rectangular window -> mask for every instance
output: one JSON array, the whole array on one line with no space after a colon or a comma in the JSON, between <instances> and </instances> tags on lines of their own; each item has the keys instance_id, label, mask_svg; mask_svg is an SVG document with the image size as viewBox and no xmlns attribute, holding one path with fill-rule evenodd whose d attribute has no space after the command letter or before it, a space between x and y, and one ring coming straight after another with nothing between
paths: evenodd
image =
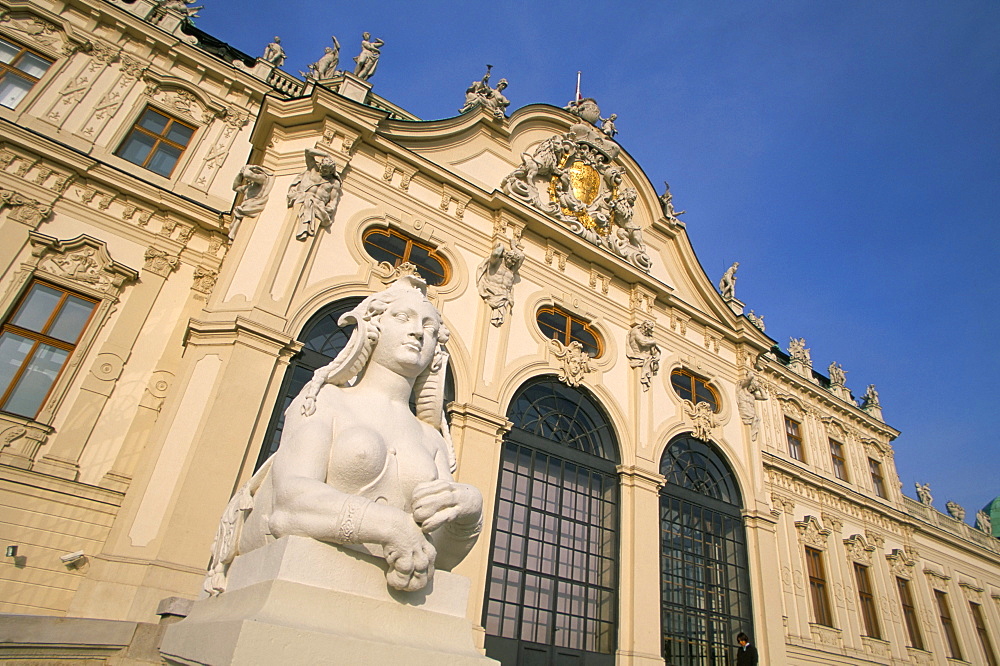
<instances>
[{"instance_id":1,"label":"rectangular window","mask_svg":"<svg viewBox=\"0 0 1000 666\"><path fill-rule=\"evenodd\" d=\"M804 462L803 442L800 433L800 424L786 416L785 419L785 428L788 445L789 455L795 459Z\"/></svg>"},{"instance_id":2,"label":"rectangular window","mask_svg":"<svg viewBox=\"0 0 1000 666\"><path fill-rule=\"evenodd\" d=\"M950 614L950 609L947 598L947 594L939 590L935 590L934 592L943 629L946 639L950 657L959 660L963 659L953 621Z\"/></svg>"},{"instance_id":3,"label":"rectangular window","mask_svg":"<svg viewBox=\"0 0 1000 666\"><path fill-rule=\"evenodd\" d=\"M119 148L116 155L162 176L169 177L189 143L196 128L151 108L147 108Z\"/></svg>"},{"instance_id":4,"label":"rectangular window","mask_svg":"<svg viewBox=\"0 0 1000 666\"><path fill-rule=\"evenodd\" d=\"M879 497L887 499L887 495L883 477L881 463L873 459L869 458L869 466L874 490Z\"/></svg>"},{"instance_id":5,"label":"rectangular window","mask_svg":"<svg viewBox=\"0 0 1000 666\"><path fill-rule=\"evenodd\" d=\"M903 615L909 638L909 646L923 650L922 636L920 632L917 614L911 593L908 579L897 577L896 581L903 613Z\"/></svg>"},{"instance_id":6,"label":"rectangular window","mask_svg":"<svg viewBox=\"0 0 1000 666\"><path fill-rule=\"evenodd\" d=\"M998 666L997 659L987 629L985 621L980 604L974 602L970 602L970 609L973 617L976 630L982 648L986 658L987 666Z\"/></svg>"},{"instance_id":7,"label":"rectangular window","mask_svg":"<svg viewBox=\"0 0 1000 666\"><path fill-rule=\"evenodd\" d=\"M806 546L805 550L811 597L815 623L827 626L833 627L833 619L829 603L826 580L821 551Z\"/></svg>"},{"instance_id":8,"label":"rectangular window","mask_svg":"<svg viewBox=\"0 0 1000 666\"><path fill-rule=\"evenodd\" d=\"M829 443L832 462L834 472L837 478L846 481L848 480L846 462L844 456L842 444L830 438Z\"/></svg>"},{"instance_id":9,"label":"rectangular window","mask_svg":"<svg viewBox=\"0 0 1000 666\"><path fill-rule=\"evenodd\" d=\"M873 590L870 579L868 567L855 562L854 566L860 604L866 635L873 638L881 639L879 622L877 616Z\"/></svg>"},{"instance_id":10,"label":"rectangular window","mask_svg":"<svg viewBox=\"0 0 1000 666\"><path fill-rule=\"evenodd\" d=\"M52 61L16 44L0 37L0 105L13 109L23 99L52 63Z\"/></svg>"},{"instance_id":11,"label":"rectangular window","mask_svg":"<svg viewBox=\"0 0 1000 666\"><path fill-rule=\"evenodd\" d=\"M0 337L0 410L33 419L37 414L79 340L97 305L97 301L46 283L34 281L4 323Z\"/></svg>"}]
</instances>

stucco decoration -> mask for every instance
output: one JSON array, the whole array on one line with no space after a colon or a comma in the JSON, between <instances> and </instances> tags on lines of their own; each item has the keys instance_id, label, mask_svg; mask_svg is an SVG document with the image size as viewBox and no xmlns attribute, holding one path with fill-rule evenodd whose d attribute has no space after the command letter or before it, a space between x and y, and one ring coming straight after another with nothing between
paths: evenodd
<instances>
[{"instance_id":1,"label":"stucco decoration","mask_svg":"<svg viewBox=\"0 0 1000 666\"><path fill-rule=\"evenodd\" d=\"M229 230L229 238L234 240L244 217L256 217L265 207L274 182L274 175L259 165L246 165L240 169L233 183L233 190L244 196L243 202L233 208L233 220Z\"/></svg>"},{"instance_id":2,"label":"stucco decoration","mask_svg":"<svg viewBox=\"0 0 1000 666\"><path fill-rule=\"evenodd\" d=\"M872 556L876 549L874 545L869 545L863 536L859 534L855 534L843 541L847 551L847 555L850 560L864 565L870 565L872 562Z\"/></svg>"},{"instance_id":3,"label":"stucco decoration","mask_svg":"<svg viewBox=\"0 0 1000 666\"><path fill-rule=\"evenodd\" d=\"M565 134L552 136L537 146L533 153L521 154L522 164L503 179L501 189L512 197L526 203L564 223L573 233L627 261L641 270L648 271L651 265L640 227L633 219L638 192L632 187L623 185L623 170L613 163L621 151L620 146L588 123L576 123Z\"/></svg>"},{"instance_id":4,"label":"stucco decoration","mask_svg":"<svg viewBox=\"0 0 1000 666\"><path fill-rule=\"evenodd\" d=\"M279 36L275 36L272 42L268 44L265 48L261 59L270 64L276 67L280 67L284 62L286 58L286 54L281 44L281 40Z\"/></svg>"},{"instance_id":5,"label":"stucco decoration","mask_svg":"<svg viewBox=\"0 0 1000 666\"><path fill-rule=\"evenodd\" d=\"M384 44L384 40L376 38L373 41L369 32L364 32L361 44L361 51L359 55L354 58L356 65L354 75L359 78L366 81L373 76L377 67L380 56L380 49Z\"/></svg>"},{"instance_id":6,"label":"stucco decoration","mask_svg":"<svg viewBox=\"0 0 1000 666\"><path fill-rule=\"evenodd\" d=\"M915 561L902 549L893 549L892 552L885 556L889 564L892 574L897 577L901 577L907 579L912 579L915 565Z\"/></svg>"},{"instance_id":7,"label":"stucco decoration","mask_svg":"<svg viewBox=\"0 0 1000 666\"><path fill-rule=\"evenodd\" d=\"M739 262L734 262L724 273L719 282L719 291L725 301L733 300L735 297L736 272L739 266Z\"/></svg>"},{"instance_id":8,"label":"stucco decoration","mask_svg":"<svg viewBox=\"0 0 1000 666\"><path fill-rule=\"evenodd\" d=\"M304 536L385 559L387 585L399 590L414 591L424 588L433 578L435 568L450 570L470 552L482 527L482 496L476 488L454 482L455 456L443 411L444 384L448 355L443 345L450 335L435 307L427 298L425 282L409 274L398 279L386 290L373 294L339 320L340 326L358 325L344 350L328 365L318 370L288 407L279 449L232 499L220 523L204 588L211 596L225 591L227 570L234 559L285 536ZM415 399L416 415L409 408L411 396Z\"/></svg>"},{"instance_id":9,"label":"stucco decoration","mask_svg":"<svg viewBox=\"0 0 1000 666\"><path fill-rule=\"evenodd\" d=\"M479 294L492 310L491 324L496 327L502 326L507 315L511 312L513 305L512 288L519 280L519 269L525 258L522 245L508 245L498 239L488 258L477 267L476 277Z\"/></svg>"},{"instance_id":10,"label":"stucco decoration","mask_svg":"<svg viewBox=\"0 0 1000 666\"><path fill-rule=\"evenodd\" d=\"M800 543L822 550L825 550L828 544L828 538L832 533L830 529L824 528L814 516L808 515L801 521L796 521L795 526L798 531Z\"/></svg>"},{"instance_id":11,"label":"stucco decoration","mask_svg":"<svg viewBox=\"0 0 1000 666\"><path fill-rule=\"evenodd\" d=\"M946 509L951 517L960 521L964 520L966 513L965 509L960 505L953 501L949 500L946 504Z\"/></svg>"},{"instance_id":12,"label":"stucco decoration","mask_svg":"<svg viewBox=\"0 0 1000 666\"><path fill-rule=\"evenodd\" d=\"M506 109L511 102L503 95L503 91L509 86L507 79L500 79L495 88L489 87L492 65L488 64L486 73L481 80L473 82L467 89L465 95L465 102L459 113L468 113L480 108L486 110L496 120L503 120L506 116Z\"/></svg>"},{"instance_id":13,"label":"stucco decoration","mask_svg":"<svg viewBox=\"0 0 1000 666\"><path fill-rule=\"evenodd\" d=\"M308 72L302 74L308 79L315 81L328 80L333 78L337 70L339 64L340 48L340 44L336 37L332 35L331 39L334 46L325 48L324 53L316 62L308 64Z\"/></svg>"},{"instance_id":14,"label":"stucco decoration","mask_svg":"<svg viewBox=\"0 0 1000 666\"><path fill-rule=\"evenodd\" d=\"M644 391L648 391L651 383L651 378L657 374L659 369L660 349L653 337L654 323L650 318L633 325L627 336L627 349L626 353L630 367L640 369L640 381Z\"/></svg>"},{"instance_id":15,"label":"stucco decoration","mask_svg":"<svg viewBox=\"0 0 1000 666\"><path fill-rule=\"evenodd\" d=\"M50 274L91 288L107 294L116 296L124 284L135 280L138 276L137 272L111 259L105 244L101 241L85 235L69 240L62 241L31 231L32 254L38 258L37 268Z\"/></svg>"},{"instance_id":16,"label":"stucco decoration","mask_svg":"<svg viewBox=\"0 0 1000 666\"><path fill-rule=\"evenodd\" d=\"M757 411L756 401L768 400L763 384L758 375L750 369L745 369L738 383L737 398L737 406L742 422L750 427L751 440L756 441L759 431L761 418Z\"/></svg>"},{"instance_id":17,"label":"stucco decoration","mask_svg":"<svg viewBox=\"0 0 1000 666\"><path fill-rule=\"evenodd\" d=\"M975 528L992 537L992 522L988 513L983 510L979 510L976 515Z\"/></svg>"},{"instance_id":18,"label":"stucco decoration","mask_svg":"<svg viewBox=\"0 0 1000 666\"><path fill-rule=\"evenodd\" d=\"M928 506L931 506L933 501L933 497L931 493L931 489L929 483L922 483L917 482L915 485L916 492L921 503Z\"/></svg>"},{"instance_id":19,"label":"stucco decoration","mask_svg":"<svg viewBox=\"0 0 1000 666\"><path fill-rule=\"evenodd\" d=\"M558 375L559 380L572 387L580 386L586 374L592 371L590 355L584 351L581 342L574 340L570 341L569 345L564 345L558 340L550 339L550 346L554 355L563 362Z\"/></svg>"},{"instance_id":20,"label":"stucco decoration","mask_svg":"<svg viewBox=\"0 0 1000 666\"><path fill-rule=\"evenodd\" d=\"M701 402L694 404L687 400L683 400L685 413L689 416L692 422L692 437L707 442L712 439L712 431L718 424L715 418L715 415L710 404L706 402Z\"/></svg>"},{"instance_id":21,"label":"stucco decoration","mask_svg":"<svg viewBox=\"0 0 1000 666\"><path fill-rule=\"evenodd\" d=\"M323 151L309 147L305 152L306 170L297 176L290 186L287 195L287 205L290 209L298 204L296 239L302 241L315 234L321 228L327 228L332 224L341 195L342 181L336 170L336 164L333 158Z\"/></svg>"}]
</instances>

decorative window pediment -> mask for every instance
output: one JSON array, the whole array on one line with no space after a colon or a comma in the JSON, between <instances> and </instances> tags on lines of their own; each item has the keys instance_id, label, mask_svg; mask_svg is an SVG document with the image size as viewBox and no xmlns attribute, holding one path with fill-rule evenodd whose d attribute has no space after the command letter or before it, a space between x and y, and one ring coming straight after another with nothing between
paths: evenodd
<instances>
[{"instance_id":1,"label":"decorative window pediment","mask_svg":"<svg viewBox=\"0 0 1000 666\"><path fill-rule=\"evenodd\" d=\"M864 536L860 534L855 534L843 541L846 548L848 557L851 561L868 566L872 564L873 559L872 555L877 548L868 544Z\"/></svg>"},{"instance_id":2,"label":"decorative window pediment","mask_svg":"<svg viewBox=\"0 0 1000 666\"><path fill-rule=\"evenodd\" d=\"M913 574L916 562L902 549L893 549L891 553L887 554L886 557L893 575L909 580L913 578Z\"/></svg>"},{"instance_id":3,"label":"decorative window pediment","mask_svg":"<svg viewBox=\"0 0 1000 666\"><path fill-rule=\"evenodd\" d=\"M87 235L82 235L70 240L63 241L35 232L29 232L32 249L33 261L36 274L42 276L46 274L61 281L65 281L77 288L104 296L117 297L125 283L135 280L138 276L138 272L110 258L105 243Z\"/></svg>"},{"instance_id":4,"label":"decorative window pediment","mask_svg":"<svg viewBox=\"0 0 1000 666\"><path fill-rule=\"evenodd\" d=\"M821 550L827 549L828 539L832 531L829 529L824 528L816 517L808 515L801 521L796 521L795 526L798 531L800 543Z\"/></svg>"}]
</instances>

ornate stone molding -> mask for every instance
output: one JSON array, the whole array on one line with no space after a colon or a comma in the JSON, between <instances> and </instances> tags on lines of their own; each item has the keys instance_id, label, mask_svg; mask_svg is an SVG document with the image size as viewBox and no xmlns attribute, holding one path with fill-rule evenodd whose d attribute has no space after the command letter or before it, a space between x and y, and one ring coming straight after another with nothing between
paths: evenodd
<instances>
[{"instance_id":1,"label":"ornate stone molding","mask_svg":"<svg viewBox=\"0 0 1000 666\"><path fill-rule=\"evenodd\" d=\"M201 266L197 266L194 272L192 289L207 296L211 294L218 279L218 271L213 269Z\"/></svg>"},{"instance_id":2,"label":"ornate stone molding","mask_svg":"<svg viewBox=\"0 0 1000 666\"><path fill-rule=\"evenodd\" d=\"M0 464L7 465L23 469L30 469L39 450L46 441L48 436L53 430L50 426L12 415L0 414Z\"/></svg>"},{"instance_id":3,"label":"ornate stone molding","mask_svg":"<svg viewBox=\"0 0 1000 666\"><path fill-rule=\"evenodd\" d=\"M52 213L52 206L41 203L10 190L0 189L0 207L5 206L13 208L7 217L34 229Z\"/></svg>"},{"instance_id":4,"label":"ornate stone molding","mask_svg":"<svg viewBox=\"0 0 1000 666\"><path fill-rule=\"evenodd\" d=\"M48 273L71 283L106 294L116 296L124 284L135 280L138 276L138 272L111 259L103 242L86 235L81 235L71 240L63 241L35 232L30 232L29 236L36 269Z\"/></svg>"},{"instance_id":5,"label":"ornate stone molding","mask_svg":"<svg viewBox=\"0 0 1000 666\"><path fill-rule=\"evenodd\" d=\"M682 401L685 414L690 418L692 426L692 437L706 442L712 440L712 431L718 426L718 422L710 404L706 402L693 403L687 400Z\"/></svg>"},{"instance_id":6,"label":"ornate stone molding","mask_svg":"<svg viewBox=\"0 0 1000 666\"><path fill-rule=\"evenodd\" d=\"M935 590L943 592L948 592L948 584L951 579L951 577L927 565L923 571L927 579L930 586Z\"/></svg>"},{"instance_id":7,"label":"ornate stone molding","mask_svg":"<svg viewBox=\"0 0 1000 666\"><path fill-rule=\"evenodd\" d=\"M838 648L842 648L842 634L841 630L823 625L810 623L810 633L813 641L822 645Z\"/></svg>"},{"instance_id":8,"label":"ornate stone molding","mask_svg":"<svg viewBox=\"0 0 1000 666\"><path fill-rule=\"evenodd\" d=\"M828 543L828 538L831 534L831 530L824 528L814 516L808 515L801 521L796 521L795 526L798 531L799 541L801 544L810 546L822 550L826 550Z\"/></svg>"},{"instance_id":9,"label":"ornate stone molding","mask_svg":"<svg viewBox=\"0 0 1000 666\"><path fill-rule=\"evenodd\" d=\"M959 582L959 586L966 600L981 604L983 596L984 589L973 582L964 580Z\"/></svg>"},{"instance_id":10,"label":"ornate stone molding","mask_svg":"<svg viewBox=\"0 0 1000 666\"><path fill-rule=\"evenodd\" d=\"M562 366L559 370L558 379L569 386L575 387L581 384L586 374L592 372L590 355L584 351L581 343L575 340L571 341L569 345L563 345L559 340L551 339L549 347L555 357L562 361Z\"/></svg>"},{"instance_id":11,"label":"ornate stone molding","mask_svg":"<svg viewBox=\"0 0 1000 666\"><path fill-rule=\"evenodd\" d=\"M171 255L164 251L154 247L150 246L146 251L144 256L145 262L143 269L165 278L178 267L180 261L178 256Z\"/></svg>"},{"instance_id":12,"label":"ornate stone molding","mask_svg":"<svg viewBox=\"0 0 1000 666\"><path fill-rule=\"evenodd\" d=\"M871 565L873 560L872 556L876 549L874 546L870 546L862 534L855 534L843 541L847 552L848 559L859 564Z\"/></svg>"}]
</instances>

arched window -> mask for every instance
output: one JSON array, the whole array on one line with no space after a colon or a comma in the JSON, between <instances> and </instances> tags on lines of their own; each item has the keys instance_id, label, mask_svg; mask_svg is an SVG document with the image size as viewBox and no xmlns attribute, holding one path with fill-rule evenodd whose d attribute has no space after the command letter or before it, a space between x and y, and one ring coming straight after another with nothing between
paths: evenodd
<instances>
[{"instance_id":1,"label":"arched window","mask_svg":"<svg viewBox=\"0 0 1000 666\"><path fill-rule=\"evenodd\" d=\"M353 324L342 328L337 322L341 316L361 303L362 298L348 298L325 306L309 319L303 328L298 340L303 343L303 348L291 360L285 374L280 391L280 397L275 405L255 468L259 468L278 448L283 428L285 410L311 378L316 370L330 363L346 345L354 328ZM449 365L446 373L445 396L446 404L454 399L455 392L452 372Z\"/></svg>"},{"instance_id":2,"label":"arched window","mask_svg":"<svg viewBox=\"0 0 1000 666\"><path fill-rule=\"evenodd\" d=\"M560 341L563 345L568 345L572 341L577 341L581 343L584 351L594 358L600 357L603 352L603 341L589 323L562 309L554 306L547 306L539 309L536 314L536 321L541 331L546 337Z\"/></svg>"},{"instance_id":3,"label":"arched window","mask_svg":"<svg viewBox=\"0 0 1000 666\"><path fill-rule=\"evenodd\" d=\"M386 262L395 268L405 262L414 264L422 278L430 285L437 286L446 283L450 275L450 268L446 261L437 253L436 248L422 243L393 229L375 228L366 232L363 237L363 245L366 252L379 262Z\"/></svg>"},{"instance_id":4,"label":"arched window","mask_svg":"<svg viewBox=\"0 0 1000 666\"><path fill-rule=\"evenodd\" d=\"M678 396L695 404L706 402L711 406L713 412L719 412L719 399L715 389L711 387L707 380L679 367L671 373L671 385Z\"/></svg>"},{"instance_id":5,"label":"arched window","mask_svg":"<svg viewBox=\"0 0 1000 666\"><path fill-rule=\"evenodd\" d=\"M661 460L660 469L667 482L660 491L661 569L661 615L664 657L667 663L676 666L704 666L732 663L734 636L742 630L753 638L751 604L745 531L741 514L742 501L738 486L730 468L712 445L688 436L681 436L670 443Z\"/></svg>"},{"instance_id":6,"label":"arched window","mask_svg":"<svg viewBox=\"0 0 1000 666\"><path fill-rule=\"evenodd\" d=\"M506 414L514 424L503 445L492 544L491 562L483 616L487 654L505 664L579 664L586 666L613 664L616 639L617 605L618 446L607 416L588 392L563 385L552 376L532 379L519 389Z\"/></svg>"}]
</instances>

